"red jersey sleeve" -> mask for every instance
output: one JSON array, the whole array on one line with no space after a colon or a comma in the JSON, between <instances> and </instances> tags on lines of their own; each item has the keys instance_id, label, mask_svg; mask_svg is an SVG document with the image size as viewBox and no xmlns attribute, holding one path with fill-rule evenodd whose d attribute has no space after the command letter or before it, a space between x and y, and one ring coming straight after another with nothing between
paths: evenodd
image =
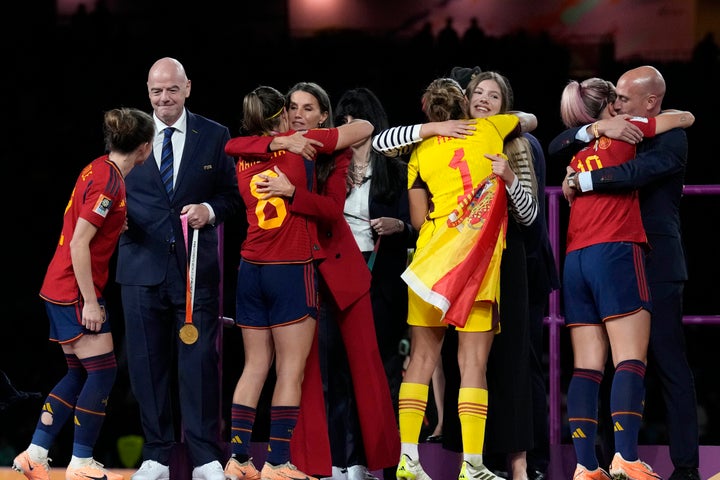
<instances>
[{"instance_id":1,"label":"red jersey sleeve","mask_svg":"<svg viewBox=\"0 0 720 480\"><path fill-rule=\"evenodd\" d=\"M329 154L334 152L336 148L339 136L338 128L320 128L308 130L305 136L323 143L323 147L317 147L317 153L325 153Z\"/></svg>"},{"instance_id":2,"label":"red jersey sleeve","mask_svg":"<svg viewBox=\"0 0 720 480\"><path fill-rule=\"evenodd\" d=\"M631 117L626 120L634 124L640 128L644 136L648 137L652 137L656 135L656 119L653 117Z\"/></svg>"},{"instance_id":3,"label":"red jersey sleeve","mask_svg":"<svg viewBox=\"0 0 720 480\"><path fill-rule=\"evenodd\" d=\"M226 144L225 149L225 153L233 157L254 156L252 157L267 155L268 159L271 152L269 150L269 146L273 139L273 136L242 136L231 138Z\"/></svg>"}]
</instances>

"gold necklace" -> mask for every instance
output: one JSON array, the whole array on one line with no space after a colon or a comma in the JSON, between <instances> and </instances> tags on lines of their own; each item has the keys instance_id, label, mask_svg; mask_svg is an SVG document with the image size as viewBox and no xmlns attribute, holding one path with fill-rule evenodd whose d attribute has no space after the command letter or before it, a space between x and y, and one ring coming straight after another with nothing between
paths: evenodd
<instances>
[{"instance_id":1,"label":"gold necklace","mask_svg":"<svg viewBox=\"0 0 720 480\"><path fill-rule=\"evenodd\" d=\"M370 178L365 176L369 162L364 163L359 165L358 163L354 162L350 171L350 175L353 185L357 186L361 185L366 182Z\"/></svg>"}]
</instances>

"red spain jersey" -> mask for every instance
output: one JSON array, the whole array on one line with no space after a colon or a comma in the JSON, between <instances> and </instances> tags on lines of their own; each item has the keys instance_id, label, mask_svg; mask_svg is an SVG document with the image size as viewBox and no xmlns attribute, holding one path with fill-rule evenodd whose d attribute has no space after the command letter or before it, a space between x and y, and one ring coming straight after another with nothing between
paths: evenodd
<instances>
[{"instance_id":1,"label":"red spain jersey","mask_svg":"<svg viewBox=\"0 0 720 480\"><path fill-rule=\"evenodd\" d=\"M568 227L566 252L601 243L626 241L647 245L647 239L640 215L639 196L637 190L621 192L609 193L588 192L576 195L571 206ZM581 172L590 171L622 164L634 158L636 154L636 146L627 142L611 139L604 136L592 142L573 157L570 166L576 171ZM646 137L655 136L656 124L655 118L634 117L627 120L638 126Z\"/></svg>"},{"instance_id":2,"label":"red spain jersey","mask_svg":"<svg viewBox=\"0 0 720 480\"><path fill-rule=\"evenodd\" d=\"M256 263L307 263L322 256L317 236L317 227L314 221L305 216L290 212L289 199L284 197L273 197L263 200L261 195L256 192L256 182L260 180L259 174L275 176L274 166L278 166L296 188L312 191L315 177L314 162L291 152L282 150L262 155L262 158L248 154L236 137L233 141L233 153L240 154L236 167L239 191L245 203L248 226L247 236L241 247L241 255L244 260ZM332 153L337 145L338 135L337 129L310 129L304 136L323 142L323 147L317 147L318 153ZM247 139L247 147L252 149L253 137L238 137ZM280 135L291 135L296 131L289 131Z\"/></svg>"},{"instance_id":3,"label":"red spain jersey","mask_svg":"<svg viewBox=\"0 0 720 480\"><path fill-rule=\"evenodd\" d=\"M40 296L50 302L60 304L70 304L78 302L81 298L74 273L70 249L70 243L79 218L85 219L99 229L90 243L91 267L96 296L100 299L108 279L109 262L114 251L126 218L126 193L124 179L118 167L109 159L108 155L103 155L92 162L81 171L65 210L61 235L53 257L50 263L40 291Z\"/></svg>"}]
</instances>

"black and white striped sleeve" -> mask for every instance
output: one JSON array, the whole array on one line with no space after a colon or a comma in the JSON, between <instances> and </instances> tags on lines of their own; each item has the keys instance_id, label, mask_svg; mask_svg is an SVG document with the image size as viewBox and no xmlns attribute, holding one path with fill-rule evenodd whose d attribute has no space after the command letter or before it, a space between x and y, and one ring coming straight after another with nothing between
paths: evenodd
<instances>
[{"instance_id":1,"label":"black and white striped sleeve","mask_svg":"<svg viewBox=\"0 0 720 480\"><path fill-rule=\"evenodd\" d=\"M522 225L528 226L534 222L537 216L538 210L538 201L537 196L532 193L532 182L530 178L532 174L528 165L520 163L520 172L516 172L516 178L512 185L506 187L509 197L508 204L510 211L517 222ZM527 161L527 157L523 160Z\"/></svg>"},{"instance_id":2,"label":"black and white striped sleeve","mask_svg":"<svg viewBox=\"0 0 720 480\"><path fill-rule=\"evenodd\" d=\"M415 143L419 143L422 139L420 135L421 124L417 124L410 126L404 126L392 127L385 130L374 136L372 140L372 146L374 150L383 155L389 157L395 157L410 153Z\"/></svg>"}]
</instances>

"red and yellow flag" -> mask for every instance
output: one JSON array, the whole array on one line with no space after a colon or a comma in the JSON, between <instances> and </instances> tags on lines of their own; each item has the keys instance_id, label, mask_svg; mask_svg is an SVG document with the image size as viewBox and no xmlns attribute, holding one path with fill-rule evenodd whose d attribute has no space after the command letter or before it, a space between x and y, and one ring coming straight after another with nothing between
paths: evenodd
<instances>
[{"instance_id":1,"label":"red and yellow flag","mask_svg":"<svg viewBox=\"0 0 720 480\"><path fill-rule=\"evenodd\" d=\"M447 220L420 251L416 252L411 263L402 275L403 279L418 296L442 312L443 322L461 327L464 326L474 301L496 302L499 297L500 261L505 244L505 235L507 223L507 201L504 183L492 173L449 215Z\"/></svg>"}]
</instances>

